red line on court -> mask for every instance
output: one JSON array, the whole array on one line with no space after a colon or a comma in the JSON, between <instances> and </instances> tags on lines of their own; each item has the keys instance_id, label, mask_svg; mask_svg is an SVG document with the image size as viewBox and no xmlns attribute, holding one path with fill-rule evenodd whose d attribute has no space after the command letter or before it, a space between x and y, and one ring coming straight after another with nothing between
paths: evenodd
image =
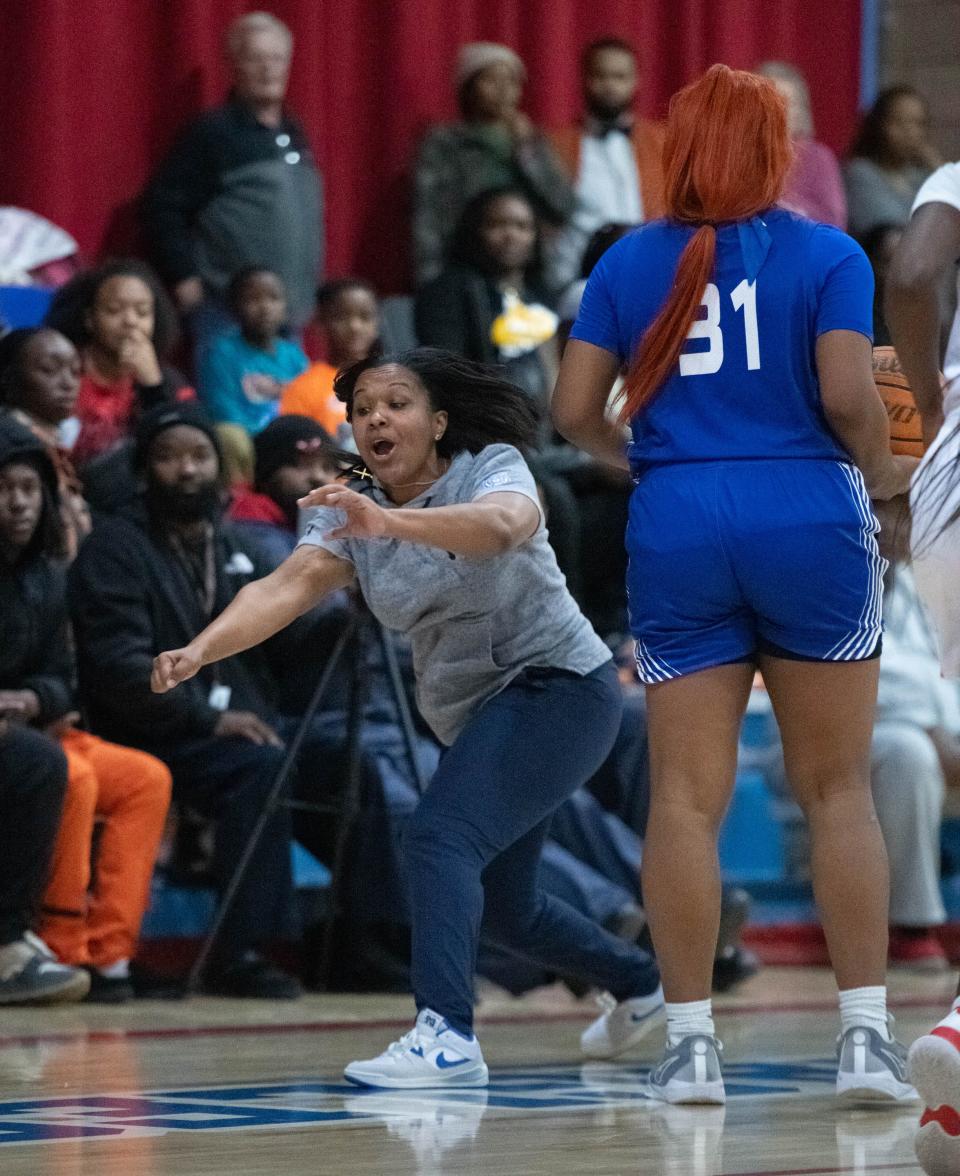
<instances>
[{"instance_id":1,"label":"red line on court","mask_svg":"<svg viewBox=\"0 0 960 1176\"><path fill-rule=\"evenodd\" d=\"M893 1164L865 1165L859 1164L854 1167L809 1168L805 1169L775 1170L760 1172L730 1173L725 1176L832 1176L836 1174L851 1172L860 1173L864 1172L905 1170L909 1169L916 1170L919 1166L915 1163L897 1163Z\"/></svg>"},{"instance_id":2,"label":"red line on court","mask_svg":"<svg viewBox=\"0 0 960 1176\"><path fill-rule=\"evenodd\" d=\"M410 1025L409 1018L375 1018L363 1020L293 1022L285 1024L235 1024L192 1026L172 1026L149 1029L125 1029L121 1027L23 1035L0 1034L0 1045L30 1045L45 1042L139 1040L197 1037L277 1035L296 1033L344 1032L371 1029L393 1029ZM812 1002L787 1004L757 1003L715 1010L720 1019L733 1016L758 1015L794 1012L827 1012L836 1010L835 1002ZM511 1016L503 1014L478 1018L482 1025L520 1025L544 1023L582 1022L594 1015L589 1009L554 1013L544 1012ZM903 1009L933 1008L937 1014L943 1011L941 1002L918 998L895 998L888 1001L889 1007ZM760 1172L745 1176L767 1176Z\"/></svg>"}]
</instances>

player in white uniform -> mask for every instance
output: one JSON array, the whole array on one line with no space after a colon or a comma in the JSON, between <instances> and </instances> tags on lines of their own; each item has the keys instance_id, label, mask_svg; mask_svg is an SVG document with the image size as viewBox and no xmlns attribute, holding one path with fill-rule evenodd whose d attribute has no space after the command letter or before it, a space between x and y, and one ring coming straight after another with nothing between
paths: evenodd
<instances>
[{"instance_id":1,"label":"player in white uniform","mask_svg":"<svg viewBox=\"0 0 960 1176\"><path fill-rule=\"evenodd\" d=\"M960 166L960 162L943 165L928 178L916 197L913 213L888 276L886 314L896 348L921 412L928 451L913 481L911 496L913 566L916 584L936 624L943 675L960 678L960 308L954 319L944 362L945 386L940 382L940 295L949 274L956 271L960 296ZM953 1176L960 1171L960 989L949 1014L932 1031L914 1043L910 1055L911 1076L926 1105L915 1145L920 1163L930 1176Z\"/></svg>"}]
</instances>

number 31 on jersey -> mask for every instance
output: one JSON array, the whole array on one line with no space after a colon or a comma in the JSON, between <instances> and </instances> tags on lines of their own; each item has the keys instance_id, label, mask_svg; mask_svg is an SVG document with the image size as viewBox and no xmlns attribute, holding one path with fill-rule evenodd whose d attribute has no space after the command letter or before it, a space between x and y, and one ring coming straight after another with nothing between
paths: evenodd
<instances>
[{"instance_id":1,"label":"number 31 on jersey","mask_svg":"<svg viewBox=\"0 0 960 1176\"><path fill-rule=\"evenodd\" d=\"M710 345L706 350L681 354L679 362L680 374L684 376L714 374L720 370L724 359L724 340L721 325L721 298L719 288L710 282L705 288L701 306L706 309L706 317L697 319L692 325L687 336L689 340L706 339ZM756 300L756 282L750 283L744 278L730 295L734 312L743 310L747 365L748 370L757 370L761 367Z\"/></svg>"}]
</instances>

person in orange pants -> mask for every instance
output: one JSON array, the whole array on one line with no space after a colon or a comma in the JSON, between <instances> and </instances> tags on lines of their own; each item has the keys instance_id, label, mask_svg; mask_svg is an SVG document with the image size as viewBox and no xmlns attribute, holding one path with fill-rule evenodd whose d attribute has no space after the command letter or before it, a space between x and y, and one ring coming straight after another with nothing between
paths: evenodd
<instances>
[{"instance_id":1,"label":"person in orange pants","mask_svg":"<svg viewBox=\"0 0 960 1176\"><path fill-rule=\"evenodd\" d=\"M68 762L68 785L48 883L41 908L40 937L62 962L89 968L92 977L88 1000L120 1001L132 995L128 971L148 902L151 876L170 801L171 775L165 764L149 754L111 743L69 726L59 737ZM94 882L90 891L92 834L97 820L104 821L93 868Z\"/></svg>"},{"instance_id":2,"label":"person in orange pants","mask_svg":"<svg viewBox=\"0 0 960 1176\"><path fill-rule=\"evenodd\" d=\"M150 879L170 800L171 776L165 764L151 756L109 743L75 729L74 667L66 604L65 544L56 470L43 444L23 424L0 416L0 718L4 723L31 726L44 738L60 744L67 757L67 789L39 931L48 948L65 963L89 968L91 999L119 1001L132 994L128 968L148 900ZM92 895L88 898L94 825L98 816L105 819ZM9 385L9 372L0 361L0 391Z\"/></svg>"}]
</instances>

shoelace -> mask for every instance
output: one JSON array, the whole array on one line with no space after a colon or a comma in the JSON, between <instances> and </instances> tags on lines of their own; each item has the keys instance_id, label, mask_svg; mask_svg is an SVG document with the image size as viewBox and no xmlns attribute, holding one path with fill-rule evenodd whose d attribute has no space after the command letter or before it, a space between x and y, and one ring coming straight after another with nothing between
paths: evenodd
<instances>
[{"instance_id":1,"label":"shoelace","mask_svg":"<svg viewBox=\"0 0 960 1176\"><path fill-rule=\"evenodd\" d=\"M420 1036L417 1028L415 1027L398 1040L389 1045L387 1051L387 1056L394 1056L407 1051L420 1044Z\"/></svg>"},{"instance_id":2,"label":"shoelace","mask_svg":"<svg viewBox=\"0 0 960 1176\"><path fill-rule=\"evenodd\" d=\"M608 992L603 992L595 995L595 1002L597 1006L603 1014L608 1015L614 1012L618 1003L614 997Z\"/></svg>"}]
</instances>

